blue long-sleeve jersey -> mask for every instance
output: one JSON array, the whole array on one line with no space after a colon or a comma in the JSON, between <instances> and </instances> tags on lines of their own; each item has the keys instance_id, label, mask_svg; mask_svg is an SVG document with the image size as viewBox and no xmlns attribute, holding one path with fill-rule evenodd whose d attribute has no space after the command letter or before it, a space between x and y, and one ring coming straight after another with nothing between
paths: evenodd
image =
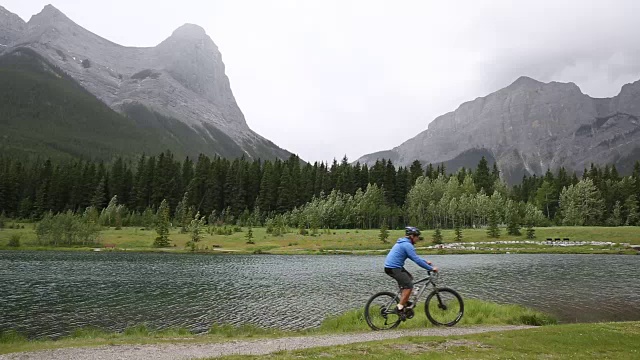
<instances>
[{"instance_id":1,"label":"blue long-sleeve jersey","mask_svg":"<svg viewBox=\"0 0 640 360\"><path fill-rule=\"evenodd\" d=\"M426 270L430 270L434 269L426 261L420 258L416 253L415 248L411 242L409 238L404 237L399 239L398 239L386 257L384 266L387 268L402 268L407 258L411 259L413 261L418 265Z\"/></svg>"}]
</instances>

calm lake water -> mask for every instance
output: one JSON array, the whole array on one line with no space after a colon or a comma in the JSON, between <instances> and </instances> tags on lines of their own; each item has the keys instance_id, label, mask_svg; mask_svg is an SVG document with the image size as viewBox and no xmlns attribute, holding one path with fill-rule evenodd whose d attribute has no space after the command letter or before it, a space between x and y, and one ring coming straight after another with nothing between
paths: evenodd
<instances>
[{"instance_id":1,"label":"calm lake water","mask_svg":"<svg viewBox=\"0 0 640 360\"><path fill-rule=\"evenodd\" d=\"M33 337L64 335L79 327L95 326L115 331L143 323L155 327L183 326L195 331L205 331L213 324L249 324L287 329L299 329L317 326L327 316L363 306L370 295L377 291L394 289L396 283L382 272L384 256L331 256L213 255L77 252L28 252L0 251L0 330L14 329ZM554 314L563 322L640 320L640 256L586 255L513 255L463 255L429 256L429 260L442 269L442 284L458 290L465 298L476 298L504 303L517 303ZM417 277L425 274L411 263L407 267Z\"/></svg>"}]
</instances>

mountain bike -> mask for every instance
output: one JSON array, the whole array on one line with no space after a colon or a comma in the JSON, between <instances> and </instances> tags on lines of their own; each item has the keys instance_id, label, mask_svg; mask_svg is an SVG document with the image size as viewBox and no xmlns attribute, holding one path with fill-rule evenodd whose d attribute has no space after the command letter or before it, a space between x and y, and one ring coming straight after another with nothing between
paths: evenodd
<instances>
[{"instance_id":1,"label":"mountain bike","mask_svg":"<svg viewBox=\"0 0 640 360\"><path fill-rule=\"evenodd\" d=\"M464 313L464 304L462 298L455 290L444 287L441 288L436 285L440 273L429 271L427 277L418 281L414 282L414 287L408 303L404 310L405 319L412 319L415 314L414 310L422 296L428 288L432 289L425 299L425 312L427 317L430 322L437 326L453 326L460 321ZM374 330L386 330L395 328L403 321L403 317L398 313L397 306L400 300L402 288L395 293L389 292L380 292L373 295L367 302L365 308L365 318L369 326Z\"/></svg>"}]
</instances>

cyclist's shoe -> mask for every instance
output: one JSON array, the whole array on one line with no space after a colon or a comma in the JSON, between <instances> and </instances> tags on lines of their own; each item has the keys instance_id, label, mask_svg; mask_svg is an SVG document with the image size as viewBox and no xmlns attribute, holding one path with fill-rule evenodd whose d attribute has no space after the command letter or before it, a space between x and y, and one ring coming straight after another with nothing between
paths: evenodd
<instances>
[{"instance_id":1,"label":"cyclist's shoe","mask_svg":"<svg viewBox=\"0 0 640 360\"><path fill-rule=\"evenodd\" d=\"M396 313L400 319L401 321L405 321L407 317L406 314L406 307L405 307L401 310L396 307L396 308L394 311L394 313Z\"/></svg>"},{"instance_id":2,"label":"cyclist's shoe","mask_svg":"<svg viewBox=\"0 0 640 360\"><path fill-rule=\"evenodd\" d=\"M405 308L412 308L413 304L413 302L411 301L407 301L407 305L406 303Z\"/></svg>"}]
</instances>

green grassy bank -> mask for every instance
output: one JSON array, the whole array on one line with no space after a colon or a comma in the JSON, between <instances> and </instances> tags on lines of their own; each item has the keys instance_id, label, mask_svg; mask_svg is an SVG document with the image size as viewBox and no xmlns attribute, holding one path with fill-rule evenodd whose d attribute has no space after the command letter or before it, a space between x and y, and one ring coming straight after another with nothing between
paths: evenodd
<instances>
[{"instance_id":1,"label":"green grassy bank","mask_svg":"<svg viewBox=\"0 0 640 360\"><path fill-rule=\"evenodd\" d=\"M551 326L524 330L497 332L459 336L437 337L406 337L399 339L361 343L339 346L313 348L305 350L280 352L260 357L270 359L298 359L302 358L317 359L360 359L365 358L373 360L416 359L580 359L640 359L640 322L623 322L617 323L575 324ZM222 359L253 359L258 357L252 356L230 356Z\"/></svg>"},{"instance_id":2,"label":"green grassy bank","mask_svg":"<svg viewBox=\"0 0 640 360\"><path fill-rule=\"evenodd\" d=\"M235 327L228 325L217 325L212 327L208 333L195 335L186 329L171 329L155 330L143 325L130 328L120 333L107 332L96 328L79 329L70 335L56 340L44 339L29 339L13 331L0 333L0 354L5 353L69 347L79 347L126 344L183 343L196 343L217 342L244 339L342 333L365 332L371 331L365 322L362 308L337 316L327 318L319 327L300 331L286 331L274 329L267 329L250 326ZM486 302L468 298L465 302L465 314L458 326L518 324L533 325L547 325L556 324L556 319L543 313L517 305L505 305ZM418 306L415 317L401 324L399 329L434 327L426 318L423 306Z\"/></svg>"},{"instance_id":3,"label":"green grassy bank","mask_svg":"<svg viewBox=\"0 0 640 360\"><path fill-rule=\"evenodd\" d=\"M536 229L536 236L533 243L526 243L525 236L509 236L503 228L499 239L488 238L485 229L463 229L462 249L418 249L422 254L449 253L585 253L635 254L638 252L621 244L640 245L640 227L547 227ZM248 244L246 236L248 228L244 227L241 231L226 235L204 233L202 239L198 244L198 252L207 253L238 253L247 254L258 253L291 254L356 253L382 254L390 248L397 238L403 236L403 230L391 230L386 244L379 240L379 230L338 230L322 231L316 236L298 234L295 229L281 236L274 236L267 233L265 228L252 228L254 244ZM118 230L106 228L101 231L99 245L82 247L56 247L39 245L34 230L34 224L12 223L11 228L0 229L0 249L47 250L67 250L90 251L108 244L114 245L116 250L141 251L190 252L186 245L190 238L190 234L180 233L179 229L172 229L170 234L171 246L166 248L158 249L152 246L154 238L158 235L154 230L135 227L129 227ZM589 242L613 242L615 245L587 244L580 246L554 246L538 243L545 242L547 238ZM453 230L442 230L444 246L455 243ZM424 234L425 240L416 246L423 247L433 245L431 239L432 231L426 230ZM19 247L9 247L11 239L19 237ZM496 243L517 241L518 243Z\"/></svg>"}]
</instances>

